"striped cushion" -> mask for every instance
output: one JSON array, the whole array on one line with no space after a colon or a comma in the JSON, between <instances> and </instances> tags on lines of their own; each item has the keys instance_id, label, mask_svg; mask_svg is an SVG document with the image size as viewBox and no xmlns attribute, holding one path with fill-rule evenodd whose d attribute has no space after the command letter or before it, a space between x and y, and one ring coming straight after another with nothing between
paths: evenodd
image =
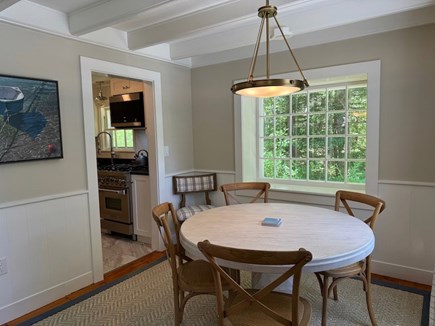
<instances>
[{"instance_id":1,"label":"striped cushion","mask_svg":"<svg viewBox=\"0 0 435 326\"><path fill-rule=\"evenodd\" d=\"M197 205L195 206L184 207L177 210L177 216L179 221L182 222L189 218L197 213L216 207L212 205Z\"/></svg>"},{"instance_id":2,"label":"striped cushion","mask_svg":"<svg viewBox=\"0 0 435 326\"><path fill-rule=\"evenodd\" d=\"M213 175L208 175L206 176L194 176L190 177L176 178L176 189L178 193L187 192L197 192L201 191L214 190L215 187L214 182Z\"/></svg>"}]
</instances>

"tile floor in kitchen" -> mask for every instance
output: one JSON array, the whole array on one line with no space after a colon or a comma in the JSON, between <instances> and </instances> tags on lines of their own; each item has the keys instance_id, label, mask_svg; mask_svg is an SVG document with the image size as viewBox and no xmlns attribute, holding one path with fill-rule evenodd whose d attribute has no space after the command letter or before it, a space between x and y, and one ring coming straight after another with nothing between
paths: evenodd
<instances>
[{"instance_id":1,"label":"tile floor in kitchen","mask_svg":"<svg viewBox=\"0 0 435 326\"><path fill-rule=\"evenodd\" d=\"M151 245L140 242L131 240L131 238L120 235L104 233L102 233L103 264L104 273L106 273L117 268L146 255L152 252Z\"/></svg>"}]
</instances>

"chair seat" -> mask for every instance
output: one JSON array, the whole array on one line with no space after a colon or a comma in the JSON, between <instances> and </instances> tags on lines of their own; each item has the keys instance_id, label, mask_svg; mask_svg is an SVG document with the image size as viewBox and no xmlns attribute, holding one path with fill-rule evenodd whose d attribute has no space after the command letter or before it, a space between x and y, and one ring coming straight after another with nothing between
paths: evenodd
<instances>
[{"instance_id":1,"label":"chair seat","mask_svg":"<svg viewBox=\"0 0 435 326\"><path fill-rule=\"evenodd\" d=\"M227 317L233 325L283 325L262 312L257 305L251 305ZM292 319L291 312L292 300L292 296L289 294L277 292L272 292L259 301L269 307L273 307L274 311L280 314L285 318ZM299 324L304 325L310 324L312 309L311 304L304 298L300 297L298 310L299 312ZM241 294L236 296L225 303L230 306L235 304L243 300ZM259 290L249 289L247 291L252 294Z\"/></svg>"},{"instance_id":2,"label":"chair seat","mask_svg":"<svg viewBox=\"0 0 435 326\"><path fill-rule=\"evenodd\" d=\"M190 206L181 208L177 210L177 217L180 222L182 222L186 220L197 213L210 209L215 208L215 206L213 205L193 205L195 206Z\"/></svg>"},{"instance_id":3,"label":"chair seat","mask_svg":"<svg viewBox=\"0 0 435 326\"><path fill-rule=\"evenodd\" d=\"M364 268L365 263L364 261L360 261L353 264L340 268L327 271L320 272L319 274L328 276L329 277L339 278L340 277L346 277L356 275Z\"/></svg>"}]
</instances>

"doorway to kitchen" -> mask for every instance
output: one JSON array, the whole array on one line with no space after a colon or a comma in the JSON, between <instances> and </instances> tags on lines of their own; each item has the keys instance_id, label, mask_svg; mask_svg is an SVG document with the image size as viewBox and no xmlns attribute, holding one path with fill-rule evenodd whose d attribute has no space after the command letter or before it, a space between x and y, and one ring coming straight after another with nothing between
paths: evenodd
<instances>
[{"instance_id":1,"label":"doorway to kitchen","mask_svg":"<svg viewBox=\"0 0 435 326\"><path fill-rule=\"evenodd\" d=\"M133 182L137 182L137 172L141 175L145 183L149 186L148 142L147 131L145 127L144 104L143 99L153 96L148 93L152 87L145 88L144 82L122 78L92 71L92 79L95 119L96 160L98 179L100 218L101 226L103 265L104 274L151 253L151 222L146 213L151 211L149 190L132 186ZM119 116L120 121L113 120ZM124 121L131 117L136 119Z\"/></svg>"},{"instance_id":2,"label":"doorway to kitchen","mask_svg":"<svg viewBox=\"0 0 435 326\"><path fill-rule=\"evenodd\" d=\"M151 105L146 106L145 111L145 115L149 117L147 121L149 161L150 193L150 201L151 207L157 204L164 195L164 174L163 129L161 87L160 73L143 69L85 57L81 57L82 92L83 96L83 112L84 122L86 158L86 166L88 174L89 206L91 221L90 220L93 275L94 281L99 281L103 279L104 273L102 251L102 242L99 211L99 203L97 177L95 141L95 132L94 101L92 89L92 73L95 72L103 74L112 75L138 80L142 80L146 83L151 85L152 99ZM163 247L159 238L157 227L153 225L152 229L151 250L158 250Z\"/></svg>"}]
</instances>

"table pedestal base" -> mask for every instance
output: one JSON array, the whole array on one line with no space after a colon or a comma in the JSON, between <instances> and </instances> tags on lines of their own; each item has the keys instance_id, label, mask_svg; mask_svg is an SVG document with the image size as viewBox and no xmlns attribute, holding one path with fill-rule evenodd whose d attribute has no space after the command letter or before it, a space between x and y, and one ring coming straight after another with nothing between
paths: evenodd
<instances>
[{"instance_id":1,"label":"table pedestal base","mask_svg":"<svg viewBox=\"0 0 435 326\"><path fill-rule=\"evenodd\" d=\"M259 289L264 287L275 280L275 279L281 275L281 274L266 273L262 273L252 272L252 279L251 277L252 284L252 288ZM293 277L291 277L279 285L274 291L290 294L292 293L293 281Z\"/></svg>"}]
</instances>

